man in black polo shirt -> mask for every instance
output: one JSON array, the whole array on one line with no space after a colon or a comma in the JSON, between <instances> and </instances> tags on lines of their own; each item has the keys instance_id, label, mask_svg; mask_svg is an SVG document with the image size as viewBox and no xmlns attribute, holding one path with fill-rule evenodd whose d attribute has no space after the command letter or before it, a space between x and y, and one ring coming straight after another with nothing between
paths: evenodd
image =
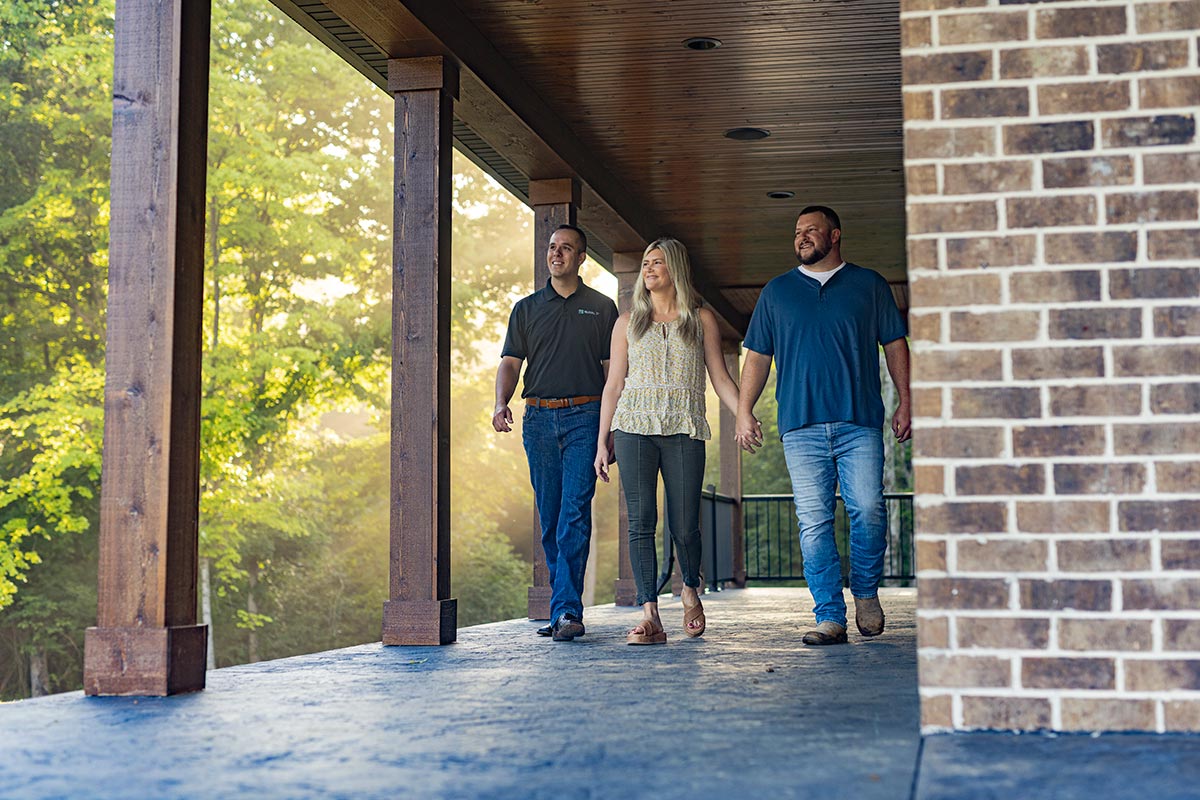
<instances>
[{"instance_id":1,"label":"man in black polo shirt","mask_svg":"<svg viewBox=\"0 0 1200 800\"><path fill-rule=\"evenodd\" d=\"M541 528L541 538L551 583L551 624L537 631L558 641L569 641L584 634L581 596L591 533L591 502L595 489L594 455L599 426L599 403L606 377L611 334L618 312L612 300L581 283L578 272L586 256L586 237L580 229L564 224L554 231L546 254L550 277L545 287L518 301L511 314L496 380L496 403L492 420L495 431L510 432L513 416L508 404L516 388L522 361L527 361L522 394L525 404L522 431Z\"/></svg>"}]
</instances>

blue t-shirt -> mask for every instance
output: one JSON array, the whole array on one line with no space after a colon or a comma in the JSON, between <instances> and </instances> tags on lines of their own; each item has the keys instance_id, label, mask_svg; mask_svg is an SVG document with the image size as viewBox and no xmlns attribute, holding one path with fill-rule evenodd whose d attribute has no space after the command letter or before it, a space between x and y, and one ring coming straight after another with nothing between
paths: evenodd
<instances>
[{"instance_id":1,"label":"blue t-shirt","mask_svg":"<svg viewBox=\"0 0 1200 800\"><path fill-rule=\"evenodd\" d=\"M847 263L824 285L794 269L770 281L759 296L744 342L745 348L774 358L777 372L778 429L781 435L806 425L842 421L874 428L883 427L884 410L881 395L878 346L906 336L906 323L884 278L873 270Z\"/></svg>"}]
</instances>

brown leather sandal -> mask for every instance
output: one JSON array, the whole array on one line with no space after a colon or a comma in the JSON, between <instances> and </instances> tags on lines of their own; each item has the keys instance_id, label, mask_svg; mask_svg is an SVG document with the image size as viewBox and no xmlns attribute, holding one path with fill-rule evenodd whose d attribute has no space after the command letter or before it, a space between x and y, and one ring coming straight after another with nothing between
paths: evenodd
<instances>
[{"instance_id":1,"label":"brown leather sandal","mask_svg":"<svg viewBox=\"0 0 1200 800\"><path fill-rule=\"evenodd\" d=\"M627 645L643 645L664 644L668 641L665 632L660 625L649 619L645 619L627 633ZM641 628L642 632L638 633L638 628Z\"/></svg>"},{"instance_id":2,"label":"brown leather sandal","mask_svg":"<svg viewBox=\"0 0 1200 800\"><path fill-rule=\"evenodd\" d=\"M686 634L690 637L694 638L703 635L706 627L706 620L702 604L698 597L696 604L689 607L685 605L684 622L684 629ZM698 626L692 627L691 622L698 621Z\"/></svg>"}]
</instances>

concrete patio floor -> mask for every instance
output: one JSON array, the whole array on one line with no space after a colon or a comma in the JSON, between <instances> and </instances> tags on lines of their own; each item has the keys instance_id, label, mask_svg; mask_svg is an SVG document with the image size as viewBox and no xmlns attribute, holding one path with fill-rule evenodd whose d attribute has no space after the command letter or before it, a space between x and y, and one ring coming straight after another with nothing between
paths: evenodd
<instances>
[{"instance_id":1,"label":"concrete patio floor","mask_svg":"<svg viewBox=\"0 0 1200 800\"><path fill-rule=\"evenodd\" d=\"M811 600L805 589L753 589L705 595L709 632L697 641L684 637L678 600L662 604L670 642L661 647L627 647L623 633L640 617L638 610L608 606L587 609L585 638L560 644L534 634L537 623L519 620L461 629L457 644L441 648L364 646L212 671L205 692L167 698L87 698L77 692L0 706L0 795L6 798L149 797L693 798L703 796L851 798L893 800L910 796L919 746L913 588L882 591L889 624L885 635L868 641L852 630L849 646L805 648L798 637L811 622Z\"/></svg>"},{"instance_id":2,"label":"concrete patio floor","mask_svg":"<svg viewBox=\"0 0 1200 800\"><path fill-rule=\"evenodd\" d=\"M1020 734L1000 732L975 732L932 735L924 738L914 800L1009 800L1029 798L1056 800L1194 800L1200 797L1200 736L1185 734Z\"/></svg>"},{"instance_id":3,"label":"concrete patio floor","mask_svg":"<svg viewBox=\"0 0 1200 800\"><path fill-rule=\"evenodd\" d=\"M849 646L806 648L798 639L812 619L808 590L755 588L705 595L710 630L701 640L683 636L679 601L664 601L662 611L670 639L665 647L627 647L623 633L640 617L638 610L608 606L587 609L587 636L566 644L535 636L536 623L519 619L460 630L457 644L440 648L364 646L212 671L202 693L165 698L87 698L78 692L0 705L0 798L565 798L688 798L722 796L832 800L1041 800L1182 800L1200 797L1200 735L1111 734L1100 736L981 732L918 736L914 589L881 590L889 624L883 637L867 641L851 630Z\"/></svg>"}]
</instances>

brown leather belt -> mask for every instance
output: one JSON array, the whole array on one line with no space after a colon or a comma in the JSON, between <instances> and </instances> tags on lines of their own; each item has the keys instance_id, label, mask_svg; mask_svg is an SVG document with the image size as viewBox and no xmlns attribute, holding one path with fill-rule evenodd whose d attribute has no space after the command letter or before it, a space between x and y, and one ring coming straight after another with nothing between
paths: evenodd
<instances>
[{"instance_id":1,"label":"brown leather belt","mask_svg":"<svg viewBox=\"0 0 1200 800\"><path fill-rule=\"evenodd\" d=\"M577 396L579 397L549 399L529 397L525 398L525 403L533 407L556 409L576 406L601 400L601 396Z\"/></svg>"}]
</instances>

